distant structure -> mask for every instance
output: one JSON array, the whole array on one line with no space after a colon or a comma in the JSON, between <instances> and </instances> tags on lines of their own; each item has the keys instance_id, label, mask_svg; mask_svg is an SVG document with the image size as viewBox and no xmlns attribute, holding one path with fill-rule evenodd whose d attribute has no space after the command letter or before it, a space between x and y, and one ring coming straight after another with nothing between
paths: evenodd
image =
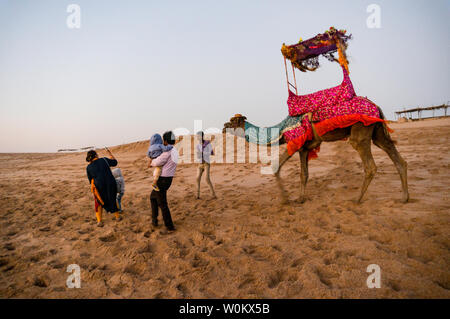
<instances>
[{"instance_id":1,"label":"distant structure","mask_svg":"<svg viewBox=\"0 0 450 319\"><path fill-rule=\"evenodd\" d=\"M93 146L88 146L90 147L85 147L77 149L60 149L56 151L58 152L80 152L88 150L93 150L97 149Z\"/></svg>"},{"instance_id":2,"label":"distant structure","mask_svg":"<svg viewBox=\"0 0 450 319\"><path fill-rule=\"evenodd\" d=\"M427 118L442 117L442 115L436 116L435 115L435 111L437 110L444 109L444 117L448 116L447 115L447 110L450 106L448 102L446 103L448 104L437 105L439 106L421 107L413 108L395 112L396 120L397 120L402 117L406 117L409 121L414 119L413 115L417 112L417 119L422 120L420 119ZM421 113L425 111L432 111L432 116L423 117Z\"/></svg>"}]
</instances>

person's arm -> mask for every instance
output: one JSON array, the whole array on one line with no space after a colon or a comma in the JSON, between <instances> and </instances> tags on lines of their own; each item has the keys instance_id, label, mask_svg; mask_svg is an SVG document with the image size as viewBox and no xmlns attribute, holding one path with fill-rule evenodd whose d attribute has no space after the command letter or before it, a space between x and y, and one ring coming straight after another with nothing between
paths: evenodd
<instances>
[{"instance_id":1,"label":"person's arm","mask_svg":"<svg viewBox=\"0 0 450 319\"><path fill-rule=\"evenodd\" d=\"M87 175L89 182L90 183L91 183L92 177L90 173L88 168L86 168Z\"/></svg>"},{"instance_id":2,"label":"person's arm","mask_svg":"<svg viewBox=\"0 0 450 319\"><path fill-rule=\"evenodd\" d=\"M147 167L150 168L151 166L152 160L153 159L149 157L148 159L148 163Z\"/></svg>"},{"instance_id":3,"label":"person's arm","mask_svg":"<svg viewBox=\"0 0 450 319\"><path fill-rule=\"evenodd\" d=\"M209 155L214 155L213 147L211 143L208 144L208 149Z\"/></svg>"},{"instance_id":4,"label":"person's arm","mask_svg":"<svg viewBox=\"0 0 450 319\"><path fill-rule=\"evenodd\" d=\"M107 158L107 161L110 167L111 165L112 167L117 166L118 162L113 155L111 151L107 148L106 150L110 157L110 159Z\"/></svg>"},{"instance_id":5,"label":"person's arm","mask_svg":"<svg viewBox=\"0 0 450 319\"><path fill-rule=\"evenodd\" d=\"M110 167L114 167L117 166L118 162L115 158L111 159L105 157L105 158L107 162Z\"/></svg>"},{"instance_id":6,"label":"person's arm","mask_svg":"<svg viewBox=\"0 0 450 319\"><path fill-rule=\"evenodd\" d=\"M161 155L156 158L152 160L151 161L150 165L154 167L157 166L162 166L166 164L171 155L171 152L163 152Z\"/></svg>"}]
</instances>

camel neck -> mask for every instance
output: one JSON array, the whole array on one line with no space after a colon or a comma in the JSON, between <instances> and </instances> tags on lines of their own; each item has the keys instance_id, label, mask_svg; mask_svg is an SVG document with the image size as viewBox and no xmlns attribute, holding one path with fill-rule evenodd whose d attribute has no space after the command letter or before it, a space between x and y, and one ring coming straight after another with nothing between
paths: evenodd
<instances>
[{"instance_id":1,"label":"camel neck","mask_svg":"<svg viewBox=\"0 0 450 319\"><path fill-rule=\"evenodd\" d=\"M250 122L245 121L245 137L247 142L261 145L265 145L277 143L282 136L285 131L292 129L301 125L301 121L303 116L287 116L284 120L277 124L272 126L266 127L260 127L250 123Z\"/></svg>"}]
</instances>

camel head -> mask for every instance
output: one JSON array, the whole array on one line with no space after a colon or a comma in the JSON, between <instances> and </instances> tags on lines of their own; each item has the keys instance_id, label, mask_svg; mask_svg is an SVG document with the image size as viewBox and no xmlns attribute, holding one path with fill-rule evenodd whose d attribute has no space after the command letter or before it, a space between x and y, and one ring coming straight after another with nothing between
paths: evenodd
<instances>
[{"instance_id":1,"label":"camel head","mask_svg":"<svg viewBox=\"0 0 450 319\"><path fill-rule=\"evenodd\" d=\"M244 131L245 129L245 122L247 118L244 116L240 114L235 114L230 120L230 121L224 124L223 133L225 133L227 128L234 128L232 129L242 128Z\"/></svg>"}]
</instances>

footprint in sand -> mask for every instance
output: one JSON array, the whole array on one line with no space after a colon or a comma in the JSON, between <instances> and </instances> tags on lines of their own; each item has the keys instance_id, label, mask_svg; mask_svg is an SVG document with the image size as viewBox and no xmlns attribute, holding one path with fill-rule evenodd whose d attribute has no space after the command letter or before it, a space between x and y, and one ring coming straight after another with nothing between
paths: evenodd
<instances>
[{"instance_id":1,"label":"footprint in sand","mask_svg":"<svg viewBox=\"0 0 450 319\"><path fill-rule=\"evenodd\" d=\"M99 237L99 240L103 242L113 242L117 239L116 238L114 234L110 234L103 236Z\"/></svg>"},{"instance_id":2,"label":"footprint in sand","mask_svg":"<svg viewBox=\"0 0 450 319\"><path fill-rule=\"evenodd\" d=\"M239 284L238 289L241 289L250 284L254 282L255 280L252 274L246 274L242 280L241 280Z\"/></svg>"},{"instance_id":3,"label":"footprint in sand","mask_svg":"<svg viewBox=\"0 0 450 319\"><path fill-rule=\"evenodd\" d=\"M151 231L147 231L142 235L146 238L150 238L151 234L152 234L153 230Z\"/></svg>"},{"instance_id":4,"label":"footprint in sand","mask_svg":"<svg viewBox=\"0 0 450 319\"><path fill-rule=\"evenodd\" d=\"M47 278L41 277L35 277L33 281L33 285L39 287L44 288L48 287L49 283L49 280Z\"/></svg>"},{"instance_id":5,"label":"footprint in sand","mask_svg":"<svg viewBox=\"0 0 450 319\"><path fill-rule=\"evenodd\" d=\"M0 259L0 267L2 267L8 264L10 262L6 259Z\"/></svg>"},{"instance_id":6,"label":"footprint in sand","mask_svg":"<svg viewBox=\"0 0 450 319\"><path fill-rule=\"evenodd\" d=\"M267 278L267 284L270 289L272 289L278 286L280 282L281 282L284 280L285 272L281 271L273 271Z\"/></svg>"},{"instance_id":7,"label":"footprint in sand","mask_svg":"<svg viewBox=\"0 0 450 319\"><path fill-rule=\"evenodd\" d=\"M87 234L92 232L92 229L88 228L84 228L86 229L82 229L78 231L78 233L84 235L82 234Z\"/></svg>"},{"instance_id":8,"label":"footprint in sand","mask_svg":"<svg viewBox=\"0 0 450 319\"><path fill-rule=\"evenodd\" d=\"M8 250L8 251L12 251L16 249L15 248L13 244L11 243L6 243L4 246L4 248Z\"/></svg>"},{"instance_id":9,"label":"footprint in sand","mask_svg":"<svg viewBox=\"0 0 450 319\"><path fill-rule=\"evenodd\" d=\"M64 264L60 263L56 260L54 260L47 263L47 265L48 265L54 269L60 269L64 268Z\"/></svg>"},{"instance_id":10,"label":"footprint in sand","mask_svg":"<svg viewBox=\"0 0 450 319\"><path fill-rule=\"evenodd\" d=\"M152 245L148 243L144 245L139 248L138 248L137 252L140 254L147 253L153 253L154 251L154 249Z\"/></svg>"},{"instance_id":11,"label":"footprint in sand","mask_svg":"<svg viewBox=\"0 0 450 319\"><path fill-rule=\"evenodd\" d=\"M8 238L9 237L11 237L17 234L19 232L15 230L13 230L7 233Z\"/></svg>"}]
</instances>

